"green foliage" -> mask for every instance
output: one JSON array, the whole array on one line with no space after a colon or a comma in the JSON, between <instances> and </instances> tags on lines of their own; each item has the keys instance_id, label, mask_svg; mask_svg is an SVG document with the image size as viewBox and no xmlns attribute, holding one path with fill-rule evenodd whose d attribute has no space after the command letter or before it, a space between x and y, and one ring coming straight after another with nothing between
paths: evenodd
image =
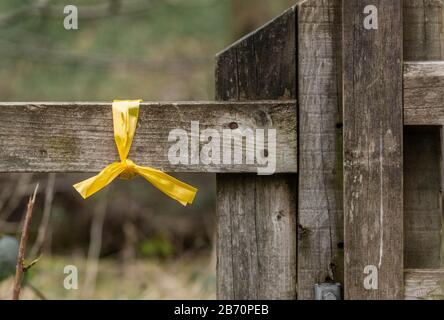
<instances>
[{"instance_id":1,"label":"green foliage","mask_svg":"<svg viewBox=\"0 0 444 320\"><path fill-rule=\"evenodd\" d=\"M134 3L142 3L140 11L132 14L119 14L79 21L79 30L66 31L63 27L64 12L57 9L51 16L27 15L20 16L0 29L0 94L4 101L43 100L111 100L117 98L143 98L147 100L209 99L213 97L213 56L229 42L230 32L228 19L229 13L229 0L147 0L145 6L143 1L123 1L127 7ZM30 5L31 1L1 0L0 5L0 16ZM68 3L87 8L100 4L107 4L109 0L73 0ZM51 7L62 9L66 1L54 0L50 2Z\"/></svg>"},{"instance_id":2,"label":"green foliage","mask_svg":"<svg viewBox=\"0 0 444 320\"><path fill-rule=\"evenodd\" d=\"M142 256L145 257L151 258L155 257L160 258L166 258L171 257L174 253L174 248L170 240L164 236L161 235L149 238L142 241L139 247L139 251Z\"/></svg>"},{"instance_id":3,"label":"green foliage","mask_svg":"<svg viewBox=\"0 0 444 320\"><path fill-rule=\"evenodd\" d=\"M15 270L17 261L19 245L17 240L15 238L8 236L0 236L0 281L4 280L15 273Z\"/></svg>"}]
</instances>

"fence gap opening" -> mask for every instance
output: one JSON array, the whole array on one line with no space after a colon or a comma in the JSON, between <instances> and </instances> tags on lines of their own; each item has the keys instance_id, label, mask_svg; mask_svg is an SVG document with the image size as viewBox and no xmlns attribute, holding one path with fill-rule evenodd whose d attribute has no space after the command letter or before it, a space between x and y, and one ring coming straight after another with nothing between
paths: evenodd
<instances>
[{"instance_id":1,"label":"fence gap opening","mask_svg":"<svg viewBox=\"0 0 444 320\"><path fill-rule=\"evenodd\" d=\"M438 269L443 266L442 248L444 241L444 235L442 234L443 222L442 191L442 160L441 127L437 126L406 126L404 130L404 232L405 239L404 250L404 265L406 269Z\"/></svg>"}]
</instances>

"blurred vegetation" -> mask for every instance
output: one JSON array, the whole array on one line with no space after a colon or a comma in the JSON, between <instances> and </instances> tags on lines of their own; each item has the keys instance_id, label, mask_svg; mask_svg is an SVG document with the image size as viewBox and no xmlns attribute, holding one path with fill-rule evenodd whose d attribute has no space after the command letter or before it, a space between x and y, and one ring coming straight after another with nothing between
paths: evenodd
<instances>
[{"instance_id":1,"label":"blurred vegetation","mask_svg":"<svg viewBox=\"0 0 444 320\"><path fill-rule=\"evenodd\" d=\"M58 13L48 17L43 14L19 15L0 30L0 53L2 57L0 72L0 95L3 100L103 100L107 101L117 98L128 98L141 97L147 100L165 100L211 99L213 95L212 69L213 57L217 51L224 47L230 40L229 19L229 2L225 0L198 0L176 1L172 0L122 1L122 10L135 2L142 8L129 13L115 14L109 13L102 17L79 20L79 30L66 31L63 27L63 6L68 3L63 0L53 0L48 3ZM35 1L21 0L1 0L0 12L12 12ZM79 18L82 18L82 9L93 10L94 5L107 3L103 0L71 0L69 4L79 5Z\"/></svg>"},{"instance_id":2,"label":"blurred vegetation","mask_svg":"<svg viewBox=\"0 0 444 320\"><path fill-rule=\"evenodd\" d=\"M209 262L208 257L200 257L192 259L180 259L165 261L160 261L155 259L145 260L138 260L131 264L124 265L116 263L113 259L101 259L100 264L100 271L97 278L93 297L86 295L82 289L84 285L82 276L86 271L84 259L58 256L44 258L27 274L30 282L34 288L38 288L39 293L43 295L45 299L84 299L88 298L103 299L215 299L215 274L211 269L201 266L208 266ZM65 265L76 265L79 269L79 290L65 290L62 284L66 275L63 273ZM10 299L12 290L12 278L0 283L0 300ZM21 299L36 299L36 292L27 286L23 286Z\"/></svg>"},{"instance_id":3,"label":"blurred vegetation","mask_svg":"<svg viewBox=\"0 0 444 320\"><path fill-rule=\"evenodd\" d=\"M0 101L110 101L114 99L173 100L212 100L214 96L214 55L242 35L259 26L288 7L293 1L283 0L31 0L1 0L0 5ZM215 175L179 174L175 176L198 188L199 192L193 205L185 208L172 201L139 177L132 181L115 181L107 190L85 201L72 189L72 184L90 176L82 174L58 174L50 205L50 219L43 248L43 258L31 271L30 278L34 286L52 298L210 298L215 296L214 269ZM45 206L45 189L48 184L48 175L13 174L0 176L0 233L17 235L27 199L37 181L41 183L40 193L35 207L30 241L31 247L37 236ZM89 294L74 293L63 289L63 264L77 264L81 277L88 272L86 258L91 255L92 224L97 223L97 217L104 207L106 211L100 236L99 253L101 260L98 274L96 290ZM79 30L64 30L63 25L63 7L69 4L77 5L79 9ZM3 289L8 286L8 282L0 284L0 299ZM24 297L35 298L28 290Z\"/></svg>"}]
</instances>

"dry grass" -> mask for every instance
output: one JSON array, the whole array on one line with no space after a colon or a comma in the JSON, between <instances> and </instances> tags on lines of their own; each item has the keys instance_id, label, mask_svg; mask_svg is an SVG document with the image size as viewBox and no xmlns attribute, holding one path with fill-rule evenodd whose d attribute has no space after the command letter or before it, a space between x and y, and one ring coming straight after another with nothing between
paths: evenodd
<instances>
[{"instance_id":1,"label":"dry grass","mask_svg":"<svg viewBox=\"0 0 444 320\"><path fill-rule=\"evenodd\" d=\"M30 279L31 284L38 289L49 299L188 299L215 299L215 270L211 270L209 257L189 258L169 261L137 260L133 264L122 265L111 259L102 259L100 263L96 289L92 295L88 297L82 296L82 284L84 279L85 259L81 258L57 257L43 257L39 263L31 270ZM79 285L78 290L66 290L63 285L64 275L63 270L65 265L77 265L79 277L78 281ZM10 299L13 280L9 279L0 283L0 299ZM35 293L27 287L23 287L21 299L38 299Z\"/></svg>"}]
</instances>

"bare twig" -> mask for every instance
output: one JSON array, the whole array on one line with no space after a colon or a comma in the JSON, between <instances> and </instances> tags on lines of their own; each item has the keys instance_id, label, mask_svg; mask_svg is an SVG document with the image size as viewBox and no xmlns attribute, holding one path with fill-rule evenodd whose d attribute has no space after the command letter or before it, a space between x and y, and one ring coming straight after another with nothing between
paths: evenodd
<instances>
[{"instance_id":1,"label":"bare twig","mask_svg":"<svg viewBox=\"0 0 444 320\"><path fill-rule=\"evenodd\" d=\"M45 199L43 212L43 216L38 230L38 234L35 242L30 252L30 257L35 257L40 254L43 246L45 242L51 215L54 192L55 179L56 175L55 173L50 173L48 177L45 193Z\"/></svg>"},{"instance_id":2,"label":"bare twig","mask_svg":"<svg viewBox=\"0 0 444 320\"><path fill-rule=\"evenodd\" d=\"M30 198L27 207L25 219L25 222L23 226L21 238L20 243L17 263L16 268L16 272L14 284L13 295L13 300L19 300L20 293L22 280L23 276L25 254L27 241L29 236L29 231L32 218L33 208L35 201L38 188L38 184L37 183L33 194Z\"/></svg>"},{"instance_id":3,"label":"bare twig","mask_svg":"<svg viewBox=\"0 0 444 320\"><path fill-rule=\"evenodd\" d=\"M25 273L29 270L35 265L37 264L41 257L40 255L39 257L35 259L30 263L28 265L24 265L23 268L23 272L25 272Z\"/></svg>"}]
</instances>

